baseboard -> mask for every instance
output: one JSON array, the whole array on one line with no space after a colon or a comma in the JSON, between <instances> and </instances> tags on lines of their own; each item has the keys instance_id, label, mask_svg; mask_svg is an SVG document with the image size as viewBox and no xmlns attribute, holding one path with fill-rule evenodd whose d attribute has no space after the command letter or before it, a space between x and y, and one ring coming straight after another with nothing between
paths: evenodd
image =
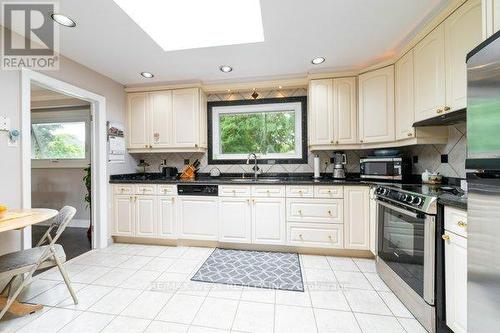
<instances>
[{"instance_id":1,"label":"baseboard","mask_svg":"<svg viewBox=\"0 0 500 333\"><path fill-rule=\"evenodd\" d=\"M374 255L368 250L335 249L327 248L299 247L295 246L277 245L244 244L242 243L227 243L215 241L190 240L182 239L165 239L138 237L113 236L114 243L128 243L135 244L156 245L179 246L210 247L215 247L231 249L238 249L264 251L293 252L303 254L323 255L348 257L369 258L374 258Z\"/></svg>"},{"instance_id":2,"label":"baseboard","mask_svg":"<svg viewBox=\"0 0 500 333\"><path fill-rule=\"evenodd\" d=\"M87 228L89 228L90 224L90 220L86 219L74 219L69 223L68 227ZM36 225L48 226L51 224L50 221L47 221L39 223Z\"/></svg>"}]
</instances>

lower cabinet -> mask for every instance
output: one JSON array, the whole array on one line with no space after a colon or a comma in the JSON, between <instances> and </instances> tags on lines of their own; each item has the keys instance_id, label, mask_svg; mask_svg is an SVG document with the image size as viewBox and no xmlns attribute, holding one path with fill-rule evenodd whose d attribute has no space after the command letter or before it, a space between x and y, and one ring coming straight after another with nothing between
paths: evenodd
<instances>
[{"instance_id":1,"label":"lower cabinet","mask_svg":"<svg viewBox=\"0 0 500 333\"><path fill-rule=\"evenodd\" d=\"M164 238L176 238L176 225L175 202L176 198L173 196L158 196L157 213L157 222L158 220L157 229L157 233L159 237Z\"/></svg>"},{"instance_id":2,"label":"lower cabinet","mask_svg":"<svg viewBox=\"0 0 500 333\"><path fill-rule=\"evenodd\" d=\"M185 196L181 197L178 197L178 214L179 238L198 240L218 240L218 197L196 196Z\"/></svg>"},{"instance_id":3,"label":"lower cabinet","mask_svg":"<svg viewBox=\"0 0 500 333\"><path fill-rule=\"evenodd\" d=\"M240 197L219 197L219 241L224 242L251 243L252 238L251 235L251 211L250 198Z\"/></svg>"},{"instance_id":4,"label":"lower cabinet","mask_svg":"<svg viewBox=\"0 0 500 333\"><path fill-rule=\"evenodd\" d=\"M252 210L251 214L252 226L252 243L259 244L279 244L277 245L285 244L286 237L285 236L285 198L251 198Z\"/></svg>"},{"instance_id":5,"label":"lower cabinet","mask_svg":"<svg viewBox=\"0 0 500 333\"><path fill-rule=\"evenodd\" d=\"M370 226L369 187L363 186L344 186L344 248L348 249L365 250L370 250Z\"/></svg>"},{"instance_id":6,"label":"lower cabinet","mask_svg":"<svg viewBox=\"0 0 500 333\"><path fill-rule=\"evenodd\" d=\"M288 244L293 246L314 247L343 248L343 224L329 224L297 223L287 223Z\"/></svg>"},{"instance_id":7,"label":"lower cabinet","mask_svg":"<svg viewBox=\"0 0 500 333\"><path fill-rule=\"evenodd\" d=\"M139 237L156 237L156 220L157 198L154 196L135 196L134 198L135 206L134 204L135 226L135 235Z\"/></svg>"},{"instance_id":8,"label":"lower cabinet","mask_svg":"<svg viewBox=\"0 0 500 333\"><path fill-rule=\"evenodd\" d=\"M134 205L133 198L135 197L128 195L115 195L113 204L114 216L115 223L114 226L114 235L119 236L134 236L134 211L133 207Z\"/></svg>"}]
</instances>

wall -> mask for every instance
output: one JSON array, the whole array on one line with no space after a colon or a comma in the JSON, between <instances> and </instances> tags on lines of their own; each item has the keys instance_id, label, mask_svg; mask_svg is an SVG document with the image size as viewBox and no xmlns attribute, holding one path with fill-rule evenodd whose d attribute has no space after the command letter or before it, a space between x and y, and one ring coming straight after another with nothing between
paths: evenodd
<instances>
[{"instance_id":1,"label":"wall","mask_svg":"<svg viewBox=\"0 0 500 333\"><path fill-rule=\"evenodd\" d=\"M413 174L420 174L425 170L440 172L443 176L465 178L465 164L466 130L465 123L454 126L449 126L449 139L447 145L418 145L400 148L407 156L418 156L418 163L413 165ZM151 172L158 172L158 168L163 159L167 159L168 165L177 167L181 171L184 165L184 159L189 159L192 163L196 158L201 161L200 172L208 172L215 167L224 173L252 173L252 165L241 164L227 165L208 165L206 153L168 153L166 154L133 154L137 164L140 159L144 159L151 165L147 170ZM321 170L325 172L325 163L329 164L326 171L331 173L333 166L328 163L334 151L324 151L312 152L308 151L308 164L293 164L259 165L263 173L292 173L313 172L313 159L315 154L319 155L321 162ZM346 170L351 173L359 173L359 158L369 156L374 150L346 150L347 160ZM307 89L301 88L299 89L291 89L260 91L258 98L274 98L307 95ZM240 93L212 94L207 96L208 101L242 100L251 99L252 91ZM441 154L448 154L449 163L441 163Z\"/></svg>"},{"instance_id":2,"label":"wall","mask_svg":"<svg viewBox=\"0 0 500 333\"><path fill-rule=\"evenodd\" d=\"M63 56L60 56L60 69L56 71L45 71L42 73L106 97L107 119L116 122L125 123L125 99L124 86L90 69ZM21 206L21 147L7 147L7 137L5 132L0 132L0 155L2 159L0 166L0 201L13 208ZM0 115L4 115L10 118L12 128L20 128L21 114L20 72L0 70ZM0 233L0 254L20 249L20 231L13 231L6 233ZM127 154L125 163L119 164L108 164L107 169L108 174L126 173L133 171L134 160Z\"/></svg>"}]
</instances>

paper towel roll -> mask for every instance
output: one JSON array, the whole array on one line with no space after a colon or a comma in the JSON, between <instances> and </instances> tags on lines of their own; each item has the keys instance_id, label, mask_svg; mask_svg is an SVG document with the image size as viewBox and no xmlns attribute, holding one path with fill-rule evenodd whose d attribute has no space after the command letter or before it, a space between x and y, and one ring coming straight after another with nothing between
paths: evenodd
<instances>
[{"instance_id":1,"label":"paper towel roll","mask_svg":"<svg viewBox=\"0 0 500 333\"><path fill-rule=\"evenodd\" d=\"M320 178L320 159L318 155L317 154L314 158L314 178Z\"/></svg>"}]
</instances>

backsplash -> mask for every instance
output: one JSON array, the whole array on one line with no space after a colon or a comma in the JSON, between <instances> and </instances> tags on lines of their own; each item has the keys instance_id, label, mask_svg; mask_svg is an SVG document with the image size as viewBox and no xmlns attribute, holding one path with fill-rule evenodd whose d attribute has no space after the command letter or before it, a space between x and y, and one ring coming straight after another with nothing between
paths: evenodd
<instances>
[{"instance_id":1,"label":"backsplash","mask_svg":"<svg viewBox=\"0 0 500 333\"><path fill-rule=\"evenodd\" d=\"M418 163L413 164L413 174L420 174L426 170L440 172L443 176L465 178L466 132L466 127L465 123L449 126L449 139L447 144L439 145L418 145L400 148L404 153L410 156L418 156ZM184 159L192 162L198 158L201 163L198 171L208 174L212 169L217 168L223 173L252 173L252 165L240 164L208 165L207 154L201 153L156 153L152 154L132 154L137 163L142 158L151 165L146 171L158 173L160 164L164 158L169 166L177 167L181 171L184 166ZM261 172L266 173L298 173L313 172L313 161L316 154L321 158L321 172L325 172L325 162L328 164L326 172L332 172L333 165L329 163L334 151L322 151L320 152L308 152L308 164L260 164ZM257 99L264 98L275 98L307 95L307 91L304 87L295 89L282 89L261 91L257 90L258 95ZM351 150L345 152L347 156L347 162L346 169L348 173L359 173L359 159L371 154L373 150ZM211 94L207 96L208 101L242 100L251 99L252 90L247 92L235 92L219 94ZM441 163L441 154L447 154L449 163Z\"/></svg>"}]
</instances>

